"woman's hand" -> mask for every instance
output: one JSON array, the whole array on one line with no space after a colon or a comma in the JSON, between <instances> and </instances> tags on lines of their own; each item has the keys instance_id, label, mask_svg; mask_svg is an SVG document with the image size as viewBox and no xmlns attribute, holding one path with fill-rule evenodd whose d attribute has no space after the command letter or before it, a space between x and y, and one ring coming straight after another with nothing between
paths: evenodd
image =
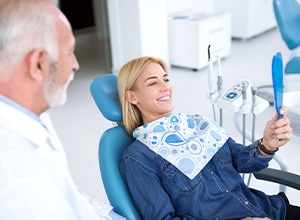
<instances>
[{"instance_id":1,"label":"woman's hand","mask_svg":"<svg viewBox=\"0 0 300 220\"><path fill-rule=\"evenodd\" d=\"M282 115L282 119L278 119L278 114L276 113L274 117L266 124L263 135L263 144L267 150L272 151L276 150L277 149L285 144L291 139L293 135L292 133L292 129L290 126L290 121L286 116L288 110L287 107L282 107L280 110L280 114Z\"/></svg>"}]
</instances>

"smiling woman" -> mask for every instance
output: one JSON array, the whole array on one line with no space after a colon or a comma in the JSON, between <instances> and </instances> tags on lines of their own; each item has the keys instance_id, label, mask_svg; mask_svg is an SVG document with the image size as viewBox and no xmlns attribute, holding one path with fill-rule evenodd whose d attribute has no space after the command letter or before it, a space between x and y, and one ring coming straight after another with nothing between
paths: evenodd
<instances>
[{"instance_id":1,"label":"smiling woman","mask_svg":"<svg viewBox=\"0 0 300 220\"><path fill-rule=\"evenodd\" d=\"M134 61L123 66L120 71L123 73L118 76L118 89L120 96L120 100L123 107L122 109L125 127L128 133L132 133L136 127L156 119L168 113L173 110L172 99L172 88L170 84L167 72L167 68L163 61L152 57L143 57ZM145 110L140 112L139 108Z\"/></svg>"},{"instance_id":2,"label":"smiling woman","mask_svg":"<svg viewBox=\"0 0 300 220\"><path fill-rule=\"evenodd\" d=\"M292 136L289 119L286 118L287 108L281 108L280 113L284 117L278 120L276 115L267 123L261 141L257 140L247 147L237 143L230 137L228 132L214 121L200 114L186 115L180 112L173 112L172 96L173 90L170 84L166 67L162 60L151 57L141 57L130 61L122 67L118 75L118 89L123 113L124 125L128 133L136 139L127 149L120 161L119 167L124 182L132 196L137 209L143 219L243 219L248 217L278 219L297 219L290 215L299 216L299 208L290 205L284 194L269 196L262 192L247 187L240 174L255 172L267 167L274 155L269 155L261 150L262 146L270 151L282 146L289 141Z\"/></svg>"},{"instance_id":3,"label":"smiling woman","mask_svg":"<svg viewBox=\"0 0 300 220\"><path fill-rule=\"evenodd\" d=\"M172 99L172 88L169 82L168 74L166 74L162 66L156 63L149 63L143 70L140 74L136 81L136 85L130 90L126 90L126 99L132 104L136 106L140 111L142 113L143 123L147 123L159 118L163 115L167 114L173 110Z\"/></svg>"}]
</instances>

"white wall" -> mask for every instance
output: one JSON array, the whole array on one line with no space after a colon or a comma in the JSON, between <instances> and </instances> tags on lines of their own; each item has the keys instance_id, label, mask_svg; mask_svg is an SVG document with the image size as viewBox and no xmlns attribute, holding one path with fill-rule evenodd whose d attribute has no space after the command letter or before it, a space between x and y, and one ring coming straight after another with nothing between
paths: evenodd
<instances>
[{"instance_id":1,"label":"white wall","mask_svg":"<svg viewBox=\"0 0 300 220\"><path fill-rule=\"evenodd\" d=\"M174 13L188 10L192 10L196 12L202 12L206 13L213 12L214 10L214 0L167 0L168 14L170 14Z\"/></svg>"},{"instance_id":2,"label":"white wall","mask_svg":"<svg viewBox=\"0 0 300 220\"><path fill-rule=\"evenodd\" d=\"M153 56L165 59L168 63L168 49L167 26L167 7L166 0L109 0L108 3L109 23L111 40L112 58L113 68L112 72L117 73L122 65L128 61L137 57L144 56Z\"/></svg>"},{"instance_id":3,"label":"white wall","mask_svg":"<svg viewBox=\"0 0 300 220\"><path fill-rule=\"evenodd\" d=\"M168 15L182 11L191 10L199 12L212 12L214 9L214 1L210 0L130 0L107 0L108 8L109 26L110 30L112 55L112 72L117 73L123 64L132 59L141 56L153 56L161 58L165 60L169 64L168 35Z\"/></svg>"}]
</instances>

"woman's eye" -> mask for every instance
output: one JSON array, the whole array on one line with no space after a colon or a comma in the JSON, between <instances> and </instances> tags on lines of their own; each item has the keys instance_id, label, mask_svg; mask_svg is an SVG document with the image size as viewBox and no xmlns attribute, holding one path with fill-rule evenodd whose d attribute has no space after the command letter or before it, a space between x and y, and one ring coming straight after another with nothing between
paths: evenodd
<instances>
[{"instance_id":1,"label":"woman's eye","mask_svg":"<svg viewBox=\"0 0 300 220\"><path fill-rule=\"evenodd\" d=\"M149 83L149 86L155 85L156 83L157 82L153 82Z\"/></svg>"},{"instance_id":2,"label":"woman's eye","mask_svg":"<svg viewBox=\"0 0 300 220\"><path fill-rule=\"evenodd\" d=\"M164 79L165 82L169 82L171 80L167 78L168 79Z\"/></svg>"}]
</instances>

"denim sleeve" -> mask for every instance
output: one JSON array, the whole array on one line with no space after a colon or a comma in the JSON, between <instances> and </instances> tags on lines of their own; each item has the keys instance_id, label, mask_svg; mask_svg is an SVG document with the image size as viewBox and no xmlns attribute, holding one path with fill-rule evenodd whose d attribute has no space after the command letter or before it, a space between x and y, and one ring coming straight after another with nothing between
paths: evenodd
<instances>
[{"instance_id":1,"label":"denim sleeve","mask_svg":"<svg viewBox=\"0 0 300 220\"><path fill-rule=\"evenodd\" d=\"M144 220L157 220L161 219L170 220L168 219L197 220L189 215L184 216L176 217L174 208L167 193L162 186L160 180L155 171L146 166L140 162L132 158L125 158L120 164L120 168L121 174L125 183L131 194L136 207L138 211Z\"/></svg>"},{"instance_id":2,"label":"denim sleeve","mask_svg":"<svg viewBox=\"0 0 300 220\"><path fill-rule=\"evenodd\" d=\"M256 141L252 144L248 146L244 146L244 145L236 143L233 139L229 138L226 143L228 144L231 151L233 163L233 165L238 172L241 173L248 173L257 172L263 169L268 167L269 163L269 161L274 157L272 156L265 156L261 155L258 149L257 150L258 141Z\"/></svg>"}]
</instances>

